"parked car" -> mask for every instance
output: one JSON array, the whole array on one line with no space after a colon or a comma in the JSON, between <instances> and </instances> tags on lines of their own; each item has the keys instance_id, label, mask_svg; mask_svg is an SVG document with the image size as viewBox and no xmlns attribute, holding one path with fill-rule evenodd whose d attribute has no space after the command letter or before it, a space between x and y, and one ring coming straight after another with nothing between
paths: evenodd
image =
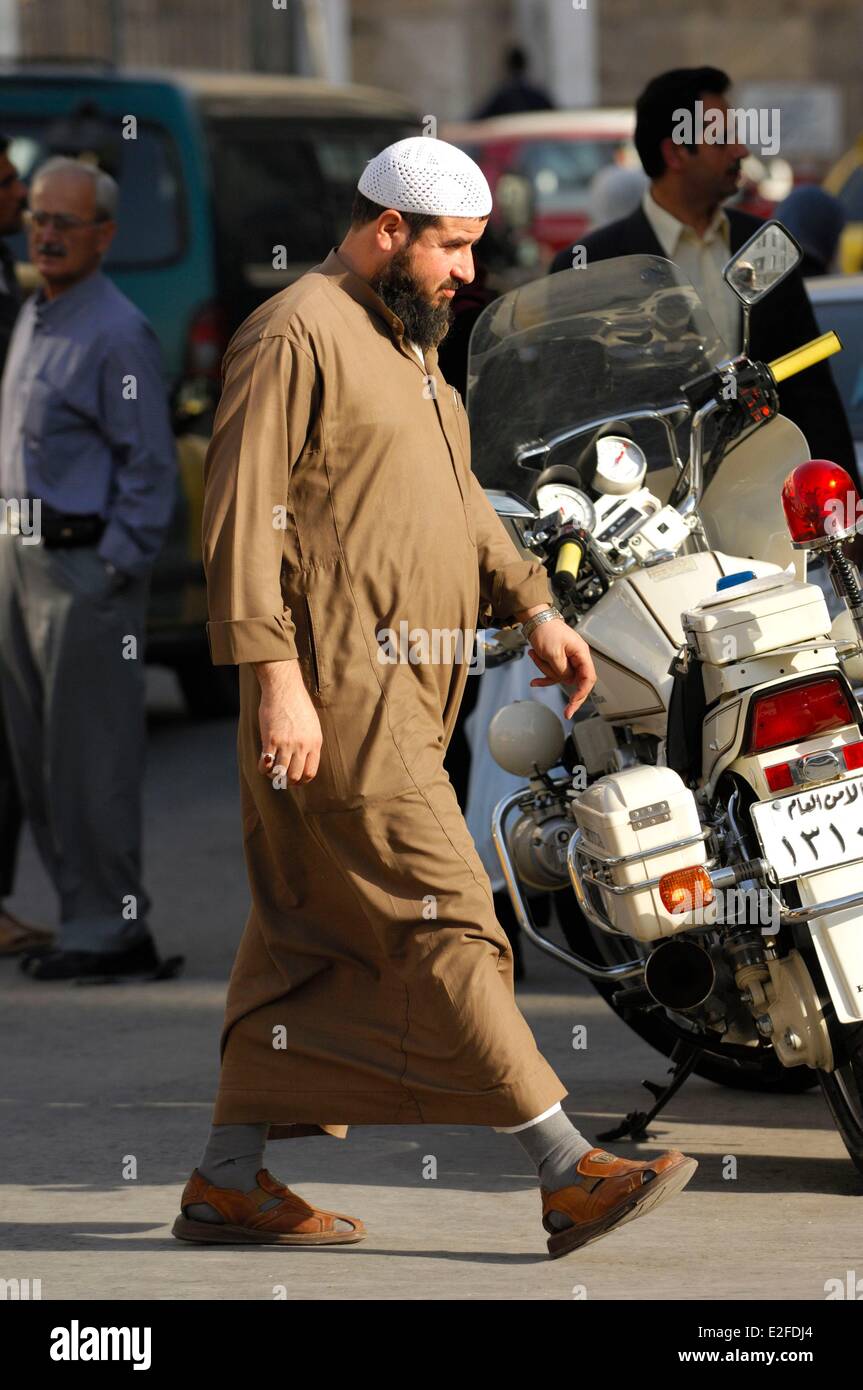
<instances>
[{"instance_id":1,"label":"parked car","mask_svg":"<svg viewBox=\"0 0 863 1390\"><path fill-rule=\"evenodd\" d=\"M592 185L597 173L613 164L642 168L634 145L635 115L632 108L539 111L449 124L442 127L441 136L461 147L481 165L496 199L482 251L494 253L490 262L498 288L505 289L544 273L556 252L577 242L591 229ZM752 155L743 163L743 182L734 202L741 209L766 219L775 207L769 167Z\"/></svg>"},{"instance_id":2,"label":"parked car","mask_svg":"<svg viewBox=\"0 0 863 1390\"><path fill-rule=\"evenodd\" d=\"M831 367L846 410L855 444L858 472L863 479L863 274L814 277L806 280L806 284L821 331L836 330L844 350L830 358Z\"/></svg>"},{"instance_id":3,"label":"parked car","mask_svg":"<svg viewBox=\"0 0 863 1390\"><path fill-rule=\"evenodd\" d=\"M154 573L148 625L148 660L175 668L190 711L200 716L231 711L236 705L236 669L211 666L205 635L206 598L201 561L202 463L218 390L221 358L231 333L255 306L323 259L344 233L354 188L366 161L389 142L420 131L418 116L403 99L381 90L293 77L198 72L148 73L89 64L34 64L0 69L0 129L12 139L9 154L25 179L50 154L90 155L119 180L118 233L104 268L153 324L161 343L178 438L177 505L170 532ZM27 260L24 236L9 241L18 261Z\"/></svg>"},{"instance_id":4,"label":"parked car","mask_svg":"<svg viewBox=\"0 0 863 1390\"><path fill-rule=\"evenodd\" d=\"M633 144L634 112L630 109L541 111L449 124L441 128L441 136L464 149L483 169L495 199L491 222L493 229L505 230L512 177L524 183L529 202L528 215L518 218L522 262L531 276L541 274L557 251L577 241L588 231L590 186L597 172L615 162L638 164Z\"/></svg>"}]
</instances>

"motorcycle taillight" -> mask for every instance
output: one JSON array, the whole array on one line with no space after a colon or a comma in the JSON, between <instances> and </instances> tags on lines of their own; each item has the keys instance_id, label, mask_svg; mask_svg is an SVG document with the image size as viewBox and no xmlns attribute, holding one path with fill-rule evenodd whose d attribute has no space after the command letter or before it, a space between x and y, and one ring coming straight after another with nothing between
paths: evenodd
<instances>
[{"instance_id":1,"label":"motorcycle taillight","mask_svg":"<svg viewBox=\"0 0 863 1390\"><path fill-rule=\"evenodd\" d=\"M841 750L847 770L853 770L863 768L863 741L856 741L856 742L844 745Z\"/></svg>"},{"instance_id":2,"label":"motorcycle taillight","mask_svg":"<svg viewBox=\"0 0 863 1390\"><path fill-rule=\"evenodd\" d=\"M764 752L784 745L798 743L857 722L845 688L837 676L829 676L757 695L750 704L748 737L745 742L745 752L749 754Z\"/></svg>"},{"instance_id":3,"label":"motorcycle taillight","mask_svg":"<svg viewBox=\"0 0 863 1390\"><path fill-rule=\"evenodd\" d=\"M764 769L765 779L770 790L776 792L786 789L794 785L794 779L789 762L784 762Z\"/></svg>"}]
</instances>

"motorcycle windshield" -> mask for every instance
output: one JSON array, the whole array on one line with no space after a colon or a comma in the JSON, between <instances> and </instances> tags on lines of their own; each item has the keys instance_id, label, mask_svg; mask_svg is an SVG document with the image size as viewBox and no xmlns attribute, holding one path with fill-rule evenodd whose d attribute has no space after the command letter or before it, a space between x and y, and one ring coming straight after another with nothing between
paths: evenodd
<instances>
[{"instance_id":1,"label":"motorcycle windshield","mask_svg":"<svg viewBox=\"0 0 863 1390\"><path fill-rule=\"evenodd\" d=\"M596 420L613 421L627 411L665 407L681 401L683 384L727 359L728 352L692 285L670 260L638 254L549 275L511 291L489 305L478 318L470 340L467 406L470 420L473 470L484 487L510 490L527 499L546 459L533 460L529 468L516 463L516 452L527 443L547 440L556 432ZM667 442L657 425L629 426L629 433L641 443L652 467L667 467L671 461ZM553 451L547 463L589 464L592 457L591 433L582 434L577 440Z\"/></svg>"}]
</instances>

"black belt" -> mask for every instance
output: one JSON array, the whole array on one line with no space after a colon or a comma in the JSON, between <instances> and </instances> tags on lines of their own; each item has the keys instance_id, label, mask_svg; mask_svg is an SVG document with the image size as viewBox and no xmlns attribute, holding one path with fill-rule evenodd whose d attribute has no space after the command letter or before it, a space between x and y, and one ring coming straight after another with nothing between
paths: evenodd
<instances>
[{"instance_id":1,"label":"black belt","mask_svg":"<svg viewBox=\"0 0 863 1390\"><path fill-rule=\"evenodd\" d=\"M104 533L107 523L97 514L63 514L46 508L43 503L41 510L41 537L46 548L66 548L96 544Z\"/></svg>"}]
</instances>

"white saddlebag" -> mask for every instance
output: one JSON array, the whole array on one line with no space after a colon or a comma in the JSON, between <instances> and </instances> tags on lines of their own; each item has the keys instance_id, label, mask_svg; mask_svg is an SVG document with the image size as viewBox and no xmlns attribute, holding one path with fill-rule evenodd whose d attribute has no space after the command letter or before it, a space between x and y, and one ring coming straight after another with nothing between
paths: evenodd
<instances>
[{"instance_id":1,"label":"white saddlebag","mask_svg":"<svg viewBox=\"0 0 863 1390\"><path fill-rule=\"evenodd\" d=\"M792 644L813 640L831 632L831 620L823 593L817 585L798 581L786 573L780 572L740 583L706 596L681 616L683 632L702 660L717 665L733 663Z\"/></svg>"},{"instance_id":2,"label":"white saddlebag","mask_svg":"<svg viewBox=\"0 0 863 1390\"><path fill-rule=\"evenodd\" d=\"M639 766L602 777L573 802L573 814L582 833L580 865L593 875L609 859L626 858L624 863L606 866L613 886L632 888L632 892L616 893L604 888L598 889L606 915L616 928L641 941L657 940L691 928L694 918L688 913L671 914L663 905L657 887L638 889L638 885L676 869L705 863L706 851L694 796L675 771L667 767ZM663 845L672 846L661 854L645 855ZM585 884L592 894L597 891L593 885Z\"/></svg>"}]
</instances>

